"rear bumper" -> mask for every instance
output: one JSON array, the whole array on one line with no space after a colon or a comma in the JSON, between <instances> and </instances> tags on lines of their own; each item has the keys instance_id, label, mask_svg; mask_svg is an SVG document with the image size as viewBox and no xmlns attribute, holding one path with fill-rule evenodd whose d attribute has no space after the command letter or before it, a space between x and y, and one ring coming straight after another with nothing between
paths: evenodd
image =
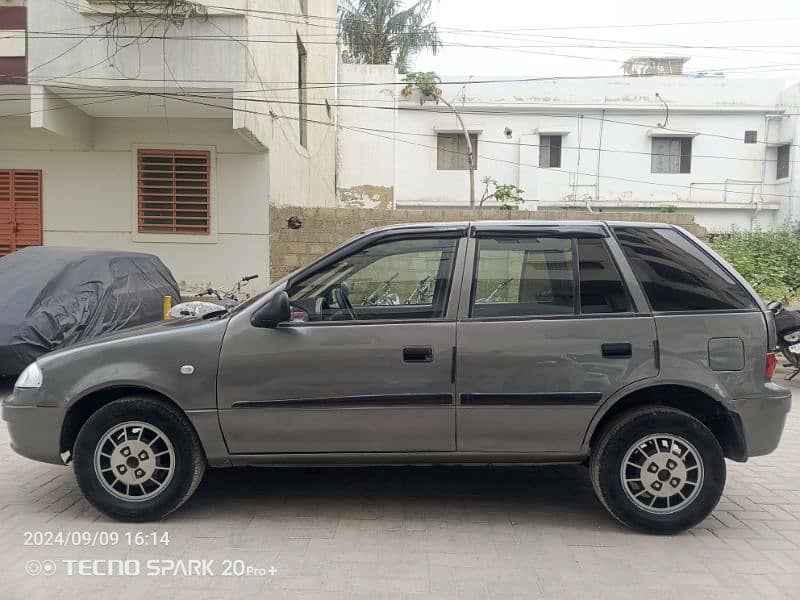
<instances>
[{"instance_id":1,"label":"rear bumper","mask_svg":"<svg viewBox=\"0 0 800 600\"><path fill-rule=\"evenodd\" d=\"M10 437L10 445L13 450L24 457L43 462L62 465L64 464L60 456L59 439L64 412L59 408L4 404L2 410L2 418L6 422Z\"/></svg>"},{"instance_id":2,"label":"rear bumper","mask_svg":"<svg viewBox=\"0 0 800 600\"><path fill-rule=\"evenodd\" d=\"M790 391L774 383L769 383L765 385L764 393L756 396L736 399L727 403L727 407L735 416L734 421L740 421L736 425L740 430L746 457L762 456L773 452L777 447L780 441L792 399Z\"/></svg>"}]
</instances>

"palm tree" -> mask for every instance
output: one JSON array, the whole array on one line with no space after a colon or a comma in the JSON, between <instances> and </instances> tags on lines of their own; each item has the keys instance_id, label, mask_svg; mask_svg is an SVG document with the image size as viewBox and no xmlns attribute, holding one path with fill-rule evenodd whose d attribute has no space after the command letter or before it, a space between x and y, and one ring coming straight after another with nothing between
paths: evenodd
<instances>
[{"instance_id":1,"label":"palm tree","mask_svg":"<svg viewBox=\"0 0 800 600\"><path fill-rule=\"evenodd\" d=\"M371 64L394 64L401 73L405 73L413 56L422 50L429 49L435 55L442 44L435 24L426 22L435 0L419 0L407 8L403 9L401 0L342 0L339 10L339 31L341 39L347 47L344 58L347 62Z\"/></svg>"}]
</instances>

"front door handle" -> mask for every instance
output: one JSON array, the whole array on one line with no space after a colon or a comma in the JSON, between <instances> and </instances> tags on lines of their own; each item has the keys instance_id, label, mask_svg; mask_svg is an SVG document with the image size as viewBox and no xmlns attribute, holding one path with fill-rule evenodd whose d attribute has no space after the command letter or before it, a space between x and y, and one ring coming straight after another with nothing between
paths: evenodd
<instances>
[{"instance_id":1,"label":"front door handle","mask_svg":"<svg viewBox=\"0 0 800 600\"><path fill-rule=\"evenodd\" d=\"M630 343L604 343L601 347L603 357L613 359L632 358L632 347Z\"/></svg>"},{"instance_id":2,"label":"front door handle","mask_svg":"<svg viewBox=\"0 0 800 600\"><path fill-rule=\"evenodd\" d=\"M403 349L403 361L406 363L429 363L433 361L433 351L432 347L407 347Z\"/></svg>"}]
</instances>

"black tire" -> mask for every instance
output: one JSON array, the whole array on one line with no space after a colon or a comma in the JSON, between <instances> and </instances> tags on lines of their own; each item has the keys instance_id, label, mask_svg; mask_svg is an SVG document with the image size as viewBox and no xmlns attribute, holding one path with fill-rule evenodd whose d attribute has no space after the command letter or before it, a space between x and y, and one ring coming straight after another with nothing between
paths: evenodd
<instances>
[{"instance_id":1,"label":"black tire","mask_svg":"<svg viewBox=\"0 0 800 600\"><path fill-rule=\"evenodd\" d=\"M161 519L181 506L194 492L201 481L206 467L206 460L200 441L185 415L178 409L160 400L146 396L129 396L114 401L102 407L92 414L79 431L73 451L73 468L79 487L92 505L104 514L116 520L132 522L143 522ZM168 457L171 475L165 480L160 488L155 488L150 498L127 500L114 495L101 480L95 468L95 452L109 431L126 423L142 423L157 429L165 435L171 445L172 455ZM141 487L141 494L145 493L147 488Z\"/></svg>"},{"instance_id":2,"label":"black tire","mask_svg":"<svg viewBox=\"0 0 800 600\"><path fill-rule=\"evenodd\" d=\"M600 435L593 449L590 461L590 475L596 495L611 515L626 526L648 533L675 534L697 525L713 511L722 495L726 478L726 466L723 452L715 436L704 424L685 412L667 407L651 406L632 410L613 420ZM655 459L647 457L647 452L666 452L664 444L667 440L656 438L647 443L646 451L638 452L632 449L638 442L656 434L670 435L675 442L676 451L681 452L681 439L693 446L677 468L692 464L692 453L699 455L700 469L686 468L684 480L667 478L645 487L636 477L647 472L646 466L669 458L669 453L659 454ZM686 494L687 501L676 495L669 498L656 497L673 481L684 484L671 488ZM630 450L632 460L643 464L638 471L636 466L626 467L625 475L633 480L629 485L622 482L622 466ZM668 469L657 470L657 464L652 474L646 476L657 481L662 473L669 473ZM645 509L641 504L654 502L653 508ZM649 488L656 484L659 491L651 494ZM696 485L692 486L689 481L696 477ZM637 503L631 496L639 498Z\"/></svg>"}]
</instances>

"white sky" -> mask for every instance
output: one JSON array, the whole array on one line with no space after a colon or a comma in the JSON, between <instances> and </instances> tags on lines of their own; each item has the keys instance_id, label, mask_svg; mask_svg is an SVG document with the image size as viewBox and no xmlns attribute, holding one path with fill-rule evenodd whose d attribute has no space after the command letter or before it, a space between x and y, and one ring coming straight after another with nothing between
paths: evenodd
<instances>
[{"instance_id":1,"label":"white sky","mask_svg":"<svg viewBox=\"0 0 800 600\"><path fill-rule=\"evenodd\" d=\"M432 18L437 24L446 45L435 58L428 53L419 56L412 70L435 71L441 75L526 76L590 76L621 75L621 62L633 55L681 55L693 57L684 67L688 71L725 70L728 77L761 77L784 78L793 83L800 78L800 5L797 0L768 0L744 2L740 0L674 0L658 3L651 0L624 0L611 2L555 0L440 0ZM741 20L755 19L751 22L613 28L609 26ZM516 46L511 49L470 48L462 46ZM450 30L480 30L470 33Z\"/></svg>"}]
</instances>

